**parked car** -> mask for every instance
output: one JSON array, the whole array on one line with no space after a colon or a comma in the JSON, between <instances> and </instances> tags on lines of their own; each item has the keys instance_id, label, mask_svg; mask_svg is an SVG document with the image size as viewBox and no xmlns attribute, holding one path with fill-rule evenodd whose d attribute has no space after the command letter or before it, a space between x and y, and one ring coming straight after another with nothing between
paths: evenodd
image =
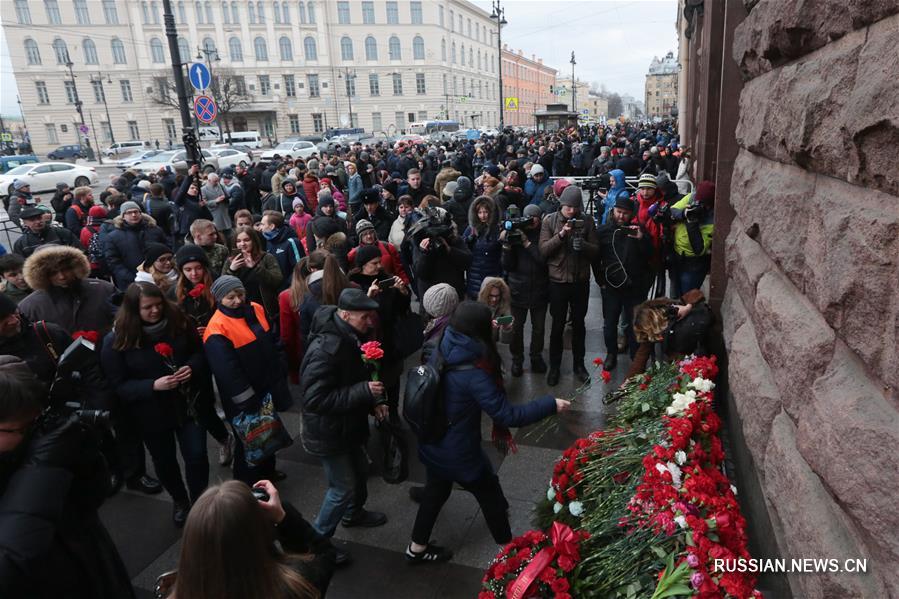
<instances>
[{"instance_id":1,"label":"parked car","mask_svg":"<svg viewBox=\"0 0 899 599\"><path fill-rule=\"evenodd\" d=\"M323 141L323 137L320 135L307 135L303 136L291 136L284 139L285 142L308 141L317 144L322 141Z\"/></svg>"},{"instance_id":2,"label":"parked car","mask_svg":"<svg viewBox=\"0 0 899 599\"><path fill-rule=\"evenodd\" d=\"M222 169L239 165L245 167L251 163L252 159L247 153L231 148L226 147L224 148L210 148L209 150L218 160L219 168Z\"/></svg>"},{"instance_id":3,"label":"parked car","mask_svg":"<svg viewBox=\"0 0 899 599\"><path fill-rule=\"evenodd\" d=\"M4 156L0 157L0 174L4 174L9 171L21 165L38 163L39 161L35 155L31 154L32 155L18 155Z\"/></svg>"},{"instance_id":4,"label":"parked car","mask_svg":"<svg viewBox=\"0 0 899 599\"><path fill-rule=\"evenodd\" d=\"M274 148L264 151L261 155L261 161L271 161L276 154L283 158L294 158L301 157L306 159L318 151L317 147L312 142L306 141L297 141L293 142L283 142L279 144Z\"/></svg>"},{"instance_id":5,"label":"parked car","mask_svg":"<svg viewBox=\"0 0 899 599\"><path fill-rule=\"evenodd\" d=\"M0 195L7 196L13 193L13 182L19 179L27 180L30 184L32 193L55 191L57 183L67 183L71 188L98 184L100 180L94 168L63 162L23 164L12 169L0 176Z\"/></svg>"},{"instance_id":6,"label":"parked car","mask_svg":"<svg viewBox=\"0 0 899 599\"><path fill-rule=\"evenodd\" d=\"M151 149L149 150L139 150L116 161L115 166L123 170L130 168L139 162L148 160L152 157L162 153L162 150Z\"/></svg>"},{"instance_id":7,"label":"parked car","mask_svg":"<svg viewBox=\"0 0 899 599\"><path fill-rule=\"evenodd\" d=\"M320 152L331 152L335 151L342 146L349 146L358 141L369 136L369 134L363 133L355 133L351 134L341 134L333 136L316 144L316 146Z\"/></svg>"},{"instance_id":8,"label":"parked car","mask_svg":"<svg viewBox=\"0 0 899 599\"><path fill-rule=\"evenodd\" d=\"M176 172L181 171L186 172L187 168L187 154L185 150L175 150L160 153L151 157L146 160L139 162L130 167L145 172L154 172L163 167L167 167ZM202 153L204 160L202 170L207 173L212 172L218 169L218 158L209 151L203 148Z\"/></svg>"},{"instance_id":9,"label":"parked car","mask_svg":"<svg viewBox=\"0 0 899 599\"><path fill-rule=\"evenodd\" d=\"M373 147L379 143L383 144L383 145L391 148L398 138L396 136L392 136L381 133L371 134L358 140L363 146Z\"/></svg>"},{"instance_id":10,"label":"parked car","mask_svg":"<svg viewBox=\"0 0 899 599\"><path fill-rule=\"evenodd\" d=\"M47 156L49 160L76 159L88 157L88 152L87 148L79 144L72 144L70 145L63 145L51 151Z\"/></svg>"},{"instance_id":11,"label":"parked car","mask_svg":"<svg viewBox=\"0 0 899 599\"><path fill-rule=\"evenodd\" d=\"M501 134L500 133L497 129L493 128L490 128L482 130L482 135L485 135L492 138L497 137Z\"/></svg>"},{"instance_id":12,"label":"parked car","mask_svg":"<svg viewBox=\"0 0 899 599\"><path fill-rule=\"evenodd\" d=\"M108 157L130 154L138 150L151 148L151 142L144 140L132 140L130 141L118 142L111 145L103 150L103 154Z\"/></svg>"}]
</instances>

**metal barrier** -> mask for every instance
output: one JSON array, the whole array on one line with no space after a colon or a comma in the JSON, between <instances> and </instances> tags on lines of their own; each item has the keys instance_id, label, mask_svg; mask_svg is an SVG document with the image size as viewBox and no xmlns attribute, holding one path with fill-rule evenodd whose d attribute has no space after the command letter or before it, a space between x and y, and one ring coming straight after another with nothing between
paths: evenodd
<instances>
[{"instance_id":1,"label":"metal barrier","mask_svg":"<svg viewBox=\"0 0 899 599\"><path fill-rule=\"evenodd\" d=\"M21 229L7 217L0 221L0 241L7 250L8 252L12 252L13 245L17 239L21 236ZM2 216L6 217L6 213Z\"/></svg>"},{"instance_id":2,"label":"metal barrier","mask_svg":"<svg viewBox=\"0 0 899 599\"><path fill-rule=\"evenodd\" d=\"M569 177L549 177L553 181L562 179L570 181L572 184L580 186L587 198L584 204L585 208L584 210L587 214L594 215L596 211L598 191L607 192L607 189L583 185L589 182L595 182L600 178L597 176L571 176ZM625 177L625 183L629 191L633 192L637 191L638 177ZM676 184L686 184L689 189L687 193L692 193L694 190L694 185L692 181L688 179L671 179L670 181Z\"/></svg>"}]
</instances>

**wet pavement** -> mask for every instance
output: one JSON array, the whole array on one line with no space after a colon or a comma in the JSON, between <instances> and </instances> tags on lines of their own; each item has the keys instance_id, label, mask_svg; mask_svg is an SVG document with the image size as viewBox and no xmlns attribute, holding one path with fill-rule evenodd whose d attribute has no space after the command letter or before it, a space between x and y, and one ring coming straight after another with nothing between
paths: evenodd
<instances>
[{"instance_id":1,"label":"wet pavement","mask_svg":"<svg viewBox=\"0 0 899 599\"><path fill-rule=\"evenodd\" d=\"M456 488L444 508L433 533L433 540L450 548L456 554L451 562L439 565L409 566L403 557L417 509L408 496L409 487L424 483L425 471L412 450L410 457L410 476L403 484L386 484L379 474L377 434L373 434L368 450L374 462L369 483L368 509L386 512L390 521L384 526L372 529L338 529L334 540L352 553L353 562L337 571L328 593L329 599L385 598L424 599L475 598L485 568L497 550L472 495ZM606 386L595 376L593 386L558 419L558 425L531 435L527 429L513 430L519 451L504 458L490 444L490 418L482 418L482 434L487 454L492 458L509 503L513 535L529 530L535 500L545 494L554 461L573 440L604 425L605 417L602 394L620 384L630 363L626 355L621 355L611 382ZM150 598L157 575L176 567L180 546L180 531L173 526L171 501L166 494L147 496L125 489L105 504L100 514L110 530L134 582L139 597ZM282 498L293 503L309 520L314 519L327 485L319 459L305 454L299 441L300 419L297 407L284 415L286 425L298 441L279 454L278 467L289 475L278 485ZM508 396L513 403L524 403L547 392L567 399L578 385L572 375L568 337L567 331L561 381L554 389L546 386L545 375L529 373L527 360L523 378L504 377ZM601 304L598 287L592 285L587 321L587 367L594 357L606 355L602 337ZM217 466L218 446L210 437L211 483L230 479L230 469ZM499 346L507 372L511 361L507 344ZM547 337L551 320L547 315Z\"/></svg>"}]
</instances>

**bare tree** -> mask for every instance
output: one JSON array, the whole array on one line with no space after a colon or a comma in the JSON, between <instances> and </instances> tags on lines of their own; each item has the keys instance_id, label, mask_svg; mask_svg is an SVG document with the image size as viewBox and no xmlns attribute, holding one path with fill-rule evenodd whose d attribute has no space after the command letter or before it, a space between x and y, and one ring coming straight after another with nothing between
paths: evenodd
<instances>
[{"instance_id":1,"label":"bare tree","mask_svg":"<svg viewBox=\"0 0 899 599\"><path fill-rule=\"evenodd\" d=\"M212 79L207 93L212 97L218 108L218 122L222 123L226 132L230 133L229 114L247 106L250 100L243 76L235 75L231 69L219 67L212 74ZM163 84L161 79L157 77L155 89L152 96L154 103L180 110L175 83L166 77ZM185 83L186 89L192 89L189 80L185 76ZM219 130L221 142L223 135L222 126Z\"/></svg>"}]
</instances>

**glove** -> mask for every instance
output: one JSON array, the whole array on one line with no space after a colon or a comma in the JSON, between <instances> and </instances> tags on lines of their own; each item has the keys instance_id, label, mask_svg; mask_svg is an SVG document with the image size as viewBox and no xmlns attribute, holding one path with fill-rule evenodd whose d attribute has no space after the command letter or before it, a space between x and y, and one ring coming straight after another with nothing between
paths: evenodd
<instances>
[{"instance_id":1,"label":"glove","mask_svg":"<svg viewBox=\"0 0 899 599\"><path fill-rule=\"evenodd\" d=\"M43 433L39 432L31 441L26 458L26 462L32 464L67 468L71 468L79 463L82 458L82 450L87 432L75 414L71 414L60 424L51 430Z\"/></svg>"}]
</instances>

